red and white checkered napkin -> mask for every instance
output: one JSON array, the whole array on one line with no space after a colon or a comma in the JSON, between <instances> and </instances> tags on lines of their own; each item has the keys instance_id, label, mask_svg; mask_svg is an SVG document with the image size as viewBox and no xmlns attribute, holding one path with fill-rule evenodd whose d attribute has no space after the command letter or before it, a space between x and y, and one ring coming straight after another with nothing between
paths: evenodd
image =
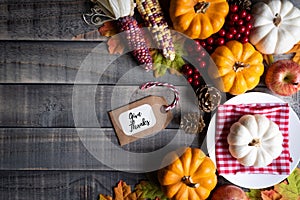
<instances>
[{"instance_id":1,"label":"red and white checkered napkin","mask_svg":"<svg viewBox=\"0 0 300 200\"><path fill-rule=\"evenodd\" d=\"M254 103L252 104L224 105L220 105L217 112L216 143L216 161L219 174L255 173L258 174L290 174L290 156L288 142L289 108L287 103ZM231 155L229 151L229 146L227 142L227 136L229 132L231 126L234 122L238 121L241 116L246 114L263 114L278 125L280 130L282 133L284 138L283 143L283 151L280 156L276 159L269 165L265 167L261 168L255 167L246 167L242 165L233 157Z\"/></svg>"}]
</instances>

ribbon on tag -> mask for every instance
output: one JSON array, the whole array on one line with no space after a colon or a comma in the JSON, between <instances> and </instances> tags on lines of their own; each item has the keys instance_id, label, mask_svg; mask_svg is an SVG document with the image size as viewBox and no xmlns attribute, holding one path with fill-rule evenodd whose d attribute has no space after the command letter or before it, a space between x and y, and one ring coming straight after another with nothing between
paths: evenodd
<instances>
[{"instance_id":1,"label":"ribbon on tag","mask_svg":"<svg viewBox=\"0 0 300 200\"><path fill-rule=\"evenodd\" d=\"M167 83L153 82L149 82L142 85L139 89L143 90L157 86L169 87L174 93L174 100L169 106L164 97L156 96L149 96L109 112L109 115L118 138L120 145L122 146L137 140L140 138L144 138L155 134L164 129L169 124L173 117L172 112L169 111L174 108L175 108L179 100L179 93L173 85Z\"/></svg>"}]
</instances>

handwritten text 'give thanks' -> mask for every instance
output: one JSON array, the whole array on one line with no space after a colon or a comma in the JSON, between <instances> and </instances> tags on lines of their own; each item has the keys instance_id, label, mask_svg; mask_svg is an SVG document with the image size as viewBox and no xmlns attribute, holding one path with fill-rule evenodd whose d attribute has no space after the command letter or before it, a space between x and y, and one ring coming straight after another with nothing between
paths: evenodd
<instances>
[{"instance_id":1,"label":"handwritten text 'give thanks'","mask_svg":"<svg viewBox=\"0 0 300 200\"><path fill-rule=\"evenodd\" d=\"M145 126L147 127L150 126L150 120L147 120L143 117L141 112L136 113L130 112L129 115L130 125L129 123L130 128L130 132L134 132L132 131L137 130Z\"/></svg>"}]
</instances>

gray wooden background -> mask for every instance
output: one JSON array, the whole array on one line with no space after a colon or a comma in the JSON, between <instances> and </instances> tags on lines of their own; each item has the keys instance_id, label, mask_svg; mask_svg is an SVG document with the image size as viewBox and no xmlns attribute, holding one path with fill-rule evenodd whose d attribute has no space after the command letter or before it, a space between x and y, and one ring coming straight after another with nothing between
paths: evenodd
<instances>
[{"instance_id":1,"label":"gray wooden background","mask_svg":"<svg viewBox=\"0 0 300 200\"><path fill-rule=\"evenodd\" d=\"M145 95L137 92L139 85L148 80L156 80L175 84L182 95L182 99L179 105L184 105L191 103L193 99L193 95L183 78L170 75L157 79L136 66L129 54L117 58L105 56L106 62L112 62L109 66L103 66L103 56L107 52L96 53L92 62L93 66L91 70L81 72L83 78L77 79L78 72L84 64L85 60L102 41L95 27L86 25L82 19L82 14L89 12L90 5L88 0L0 0L0 199L97 199L98 193L111 194L113 186L121 179L132 185L136 184L140 180L146 178L145 173L134 173L130 163L124 163L123 168L126 172L112 169L99 161L86 149L76 130L80 128L92 132L100 129L112 143L117 144L117 139L106 112L125 102L136 100ZM87 91L92 87L96 87L95 100L98 125L88 120L80 125L74 123L72 99L74 85L82 91ZM181 115L187 108L180 106L174 111L174 119L164 131L150 138L123 147L125 151L142 152L149 152L159 149L170 142L178 130ZM300 116L299 95L284 98ZM160 88L151 91L147 94L164 95L168 101L172 101L172 93ZM205 132L193 139L192 146L202 147ZM270 92L261 83L254 91ZM293 0L299 8L299 1ZM83 101L89 101L88 95Z\"/></svg>"}]
</instances>

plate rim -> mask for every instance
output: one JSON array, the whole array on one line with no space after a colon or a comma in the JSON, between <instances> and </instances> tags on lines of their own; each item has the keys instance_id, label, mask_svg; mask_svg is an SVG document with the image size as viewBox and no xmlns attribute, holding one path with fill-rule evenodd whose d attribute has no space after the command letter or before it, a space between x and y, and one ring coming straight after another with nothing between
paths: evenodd
<instances>
[{"instance_id":1,"label":"plate rim","mask_svg":"<svg viewBox=\"0 0 300 200\"><path fill-rule=\"evenodd\" d=\"M245 188L257 189L266 188L274 185L274 184L278 183L290 175L261 174L227 174L228 175L220 175L232 183ZM278 97L271 94L260 92L249 92L233 97L222 104L240 104L235 101L240 101L238 100L243 99L246 101L243 103L288 103ZM212 116L207 130L206 141L206 146L208 154L216 166L215 145L215 132L214 128L216 124L216 111ZM289 117L289 122L292 120L296 120L300 126L300 122L299 118L293 109L289 106L290 110ZM258 95L266 97L266 101L258 101L260 102L255 101L247 100L247 96L251 95L253 99L253 95ZM300 154L297 159L293 158L290 167L291 172L296 168L298 163L300 159ZM250 185L248 180L247 183L243 183L241 184L240 180L245 180L245 178L249 178L249 175L255 180L255 185L250 183ZM264 184L265 182L261 181L257 181L257 178L267 180L268 183ZM292 155L291 150L290 139L289 142L289 150ZM289 129L293 128L290 124L289 124ZM269 178L272 181L268 181ZM289 133L289 138L291 137ZM294 133L294 128L293 131Z\"/></svg>"}]
</instances>

